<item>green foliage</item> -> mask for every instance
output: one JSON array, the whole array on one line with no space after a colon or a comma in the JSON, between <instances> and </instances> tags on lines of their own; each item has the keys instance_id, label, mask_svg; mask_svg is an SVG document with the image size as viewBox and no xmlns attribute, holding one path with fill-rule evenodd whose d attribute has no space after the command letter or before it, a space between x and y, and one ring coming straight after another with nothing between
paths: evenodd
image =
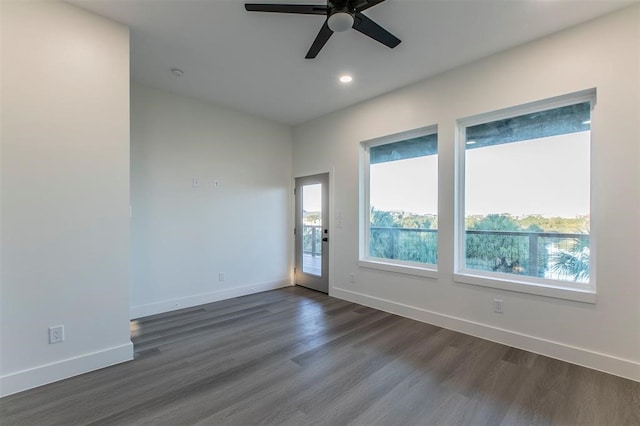
<instances>
[{"instance_id":1,"label":"green foliage","mask_svg":"<svg viewBox=\"0 0 640 426\"><path fill-rule=\"evenodd\" d=\"M506 214L490 214L485 216L470 216L465 219L466 232L466 267L480 270L543 277L550 271L559 279L565 279L577 281L588 281L589 267L589 241L588 237L589 217L567 218L554 217L548 218L537 215L517 217ZM426 263L437 263L437 216L378 210L372 207L370 212L371 224L369 243L370 256L379 258ZM541 233L585 234L585 237L573 238L546 236L537 236Z\"/></svg>"},{"instance_id":2,"label":"green foliage","mask_svg":"<svg viewBox=\"0 0 640 426\"><path fill-rule=\"evenodd\" d=\"M370 237L369 242L370 256L380 258L432 264L437 263L437 232L433 232L437 229L437 215L421 215L410 213L381 211L372 207L370 213Z\"/></svg>"},{"instance_id":3,"label":"green foliage","mask_svg":"<svg viewBox=\"0 0 640 426\"><path fill-rule=\"evenodd\" d=\"M538 215L529 215L517 220L518 223L521 229L527 229L532 226L541 230L538 232L577 233L575 234L585 233L589 233L589 216L581 216L574 218L550 217L549 218Z\"/></svg>"},{"instance_id":4,"label":"green foliage","mask_svg":"<svg viewBox=\"0 0 640 426\"><path fill-rule=\"evenodd\" d=\"M437 229L437 215L425 214L421 215L417 214L394 211L390 212L388 211L378 210L374 207L371 207L370 214L370 225L376 227L391 227L417 229Z\"/></svg>"},{"instance_id":5,"label":"green foliage","mask_svg":"<svg viewBox=\"0 0 640 426\"><path fill-rule=\"evenodd\" d=\"M577 282L589 282L590 266L590 251L588 247L582 247L580 248L575 248L571 251L563 250L559 252L552 257L553 263L551 267L553 271L570 280Z\"/></svg>"},{"instance_id":6,"label":"green foliage","mask_svg":"<svg viewBox=\"0 0 640 426\"><path fill-rule=\"evenodd\" d=\"M509 215L503 214L491 214L481 217L469 217L466 221L467 229L482 230L492 230L515 231L520 229L518 222L514 218Z\"/></svg>"},{"instance_id":7,"label":"green foliage","mask_svg":"<svg viewBox=\"0 0 640 426\"><path fill-rule=\"evenodd\" d=\"M584 234L589 234L589 216L582 216L574 218L550 217L545 217L538 215L530 215L522 217L515 217L508 214L490 214L485 216L479 215L469 216L465 218L466 229L515 231L518 230L532 232L548 232Z\"/></svg>"},{"instance_id":8,"label":"green foliage","mask_svg":"<svg viewBox=\"0 0 640 426\"><path fill-rule=\"evenodd\" d=\"M466 236L466 259L467 267L489 271L520 274L525 272L528 265L528 251L529 241L527 236L513 235L503 235L491 233L477 234L469 232ZM467 230L496 231L517 231L521 230L517 220L510 215L500 214L490 214L482 217L473 216L466 219Z\"/></svg>"},{"instance_id":9,"label":"green foliage","mask_svg":"<svg viewBox=\"0 0 640 426\"><path fill-rule=\"evenodd\" d=\"M527 236L490 234L467 234L466 239L466 261L467 267L483 270L488 270L496 272L513 273L517 274L528 273L528 260L529 240Z\"/></svg>"},{"instance_id":10,"label":"green foliage","mask_svg":"<svg viewBox=\"0 0 640 426\"><path fill-rule=\"evenodd\" d=\"M536 233L555 233L588 234L588 217L570 218L562 218L558 217L548 218L537 215L532 215L520 218L505 214L491 214L486 216L475 216L466 218L466 230L498 231L494 233L478 233L468 232L466 238L466 266L475 269L543 277L549 269L562 278L585 280L584 269L577 272L580 263L568 256L588 247L588 237L571 239L547 237L536 237ZM557 250L557 245L562 245L566 248L560 252L565 254L550 264L550 254ZM586 279L588 281L588 258L586 259ZM499 231L510 231L504 234Z\"/></svg>"},{"instance_id":11,"label":"green foliage","mask_svg":"<svg viewBox=\"0 0 640 426\"><path fill-rule=\"evenodd\" d=\"M316 225L320 223L321 221L321 212L309 212L305 211L303 214L303 221L305 224L312 225Z\"/></svg>"},{"instance_id":12,"label":"green foliage","mask_svg":"<svg viewBox=\"0 0 640 426\"><path fill-rule=\"evenodd\" d=\"M396 227L399 226L395 224L393 216L391 212L384 211L378 210L371 206L370 217L370 222L371 226L382 227Z\"/></svg>"}]
</instances>

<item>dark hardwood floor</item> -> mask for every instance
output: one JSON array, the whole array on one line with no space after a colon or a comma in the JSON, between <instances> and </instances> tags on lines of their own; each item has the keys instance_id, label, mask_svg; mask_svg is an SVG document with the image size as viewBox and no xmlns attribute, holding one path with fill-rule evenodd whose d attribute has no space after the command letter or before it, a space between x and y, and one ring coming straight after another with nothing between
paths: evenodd
<instances>
[{"instance_id":1,"label":"dark hardwood floor","mask_svg":"<svg viewBox=\"0 0 640 426\"><path fill-rule=\"evenodd\" d=\"M136 350L136 360L0 399L0 423L4 425L131 425L150 424L173 425L347 425L520 425L541 424L576 425L640 425L640 383L624 379L375 310L298 287L293 287L238 298L132 321L132 335Z\"/></svg>"}]
</instances>

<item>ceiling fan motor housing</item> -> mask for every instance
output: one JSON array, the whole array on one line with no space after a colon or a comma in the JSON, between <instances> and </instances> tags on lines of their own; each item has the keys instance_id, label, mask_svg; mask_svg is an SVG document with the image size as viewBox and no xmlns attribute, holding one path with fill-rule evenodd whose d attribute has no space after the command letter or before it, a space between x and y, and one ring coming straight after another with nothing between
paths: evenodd
<instances>
[{"instance_id":1,"label":"ceiling fan motor housing","mask_svg":"<svg viewBox=\"0 0 640 426\"><path fill-rule=\"evenodd\" d=\"M327 1L328 15L327 24L330 29L335 32L343 32L353 27L354 21L355 8L346 0Z\"/></svg>"}]
</instances>

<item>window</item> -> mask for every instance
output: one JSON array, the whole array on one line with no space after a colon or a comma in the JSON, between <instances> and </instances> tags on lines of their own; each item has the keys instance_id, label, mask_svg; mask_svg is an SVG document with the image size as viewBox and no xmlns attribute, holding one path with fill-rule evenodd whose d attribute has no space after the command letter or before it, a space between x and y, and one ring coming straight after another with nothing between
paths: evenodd
<instances>
[{"instance_id":1,"label":"window","mask_svg":"<svg viewBox=\"0 0 640 426\"><path fill-rule=\"evenodd\" d=\"M389 136L362 143L363 161L363 184L364 200L362 204L363 222L361 244L361 265L364 266L432 277L437 261L438 252L437 217L437 165L438 161L436 128L431 127Z\"/></svg>"},{"instance_id":2,"label":"window","mask_svg":"<svg viewBox=\"0 0 640 426\"><path fill-rule=\"evenodd\" d=\"M458 148L460 153L458 208L458 228L456 270L457 281L593 302L594 286L590 259L592 252L590 233L590 160L591 112L595 97L595 90L541 102L518 108L460 121Z\"/></svg>"}]
</instances>

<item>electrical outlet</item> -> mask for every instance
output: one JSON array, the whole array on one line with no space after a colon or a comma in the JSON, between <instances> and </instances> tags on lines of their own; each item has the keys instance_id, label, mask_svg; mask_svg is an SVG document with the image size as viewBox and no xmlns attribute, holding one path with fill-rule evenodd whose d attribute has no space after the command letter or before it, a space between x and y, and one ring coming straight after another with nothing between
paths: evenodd
<instances>
[{"instance_id":1,"label":"electrical outlet","mask_svg":"<svg viewBox=\"0 0 640 426\"><path fill-rule=\"evenodd\" d=\"M504 301L500 299L493 299L493 309L495 313L500 313L500 314L504 313L503 310L503 305Z\"/></svg>"},{"instance_id":2,"label":"electrical outlet","mask_svg":"<svg viewBox=\"0 0 640 426\"><path fill-rule=\"evenodd\" d=\"M223 272L219 272L219 280L220 282L225 281L225 274Z\"/></svg>"},{"instance_id":3,"label":"electrical outlet","mask_svg":"<svg viewBox=\"0 0 640 426\"><path fill-rule=\"evenodd\" d=\"M219 189L221 185L221 184L220 180L214 180L213 183L213 188L215 189Z\"/></svg>"},{"instance_id":4,"label":"electrical outlet","mask_svg":"<svg viewBox=\"0 0 640 426\"><path fill-rule=\"evenodd\" d=\"M195 189L200 187L200 182L199 178L193 178L192 181L192 187Z\"/></svg>"},{"instance_id":5,"label":"electrical outlet","mask_svg":"<svg viewBox=\"0 0 640 426\"><path fill-rule=\"evenodd\" d=\"M64 341L64 326L62 325L57 325L59 326L55 326L49 327L49 342L50 344L62 342Z\"/></svg>"},{"instance_id":6,"label":"electrical outlet","mask_svg":"<svg viewBox=\"0 0 640 426\"><path fill-rule=\"evenodd\" d=\"M349 278L351 283L355 283L356 281L356 274L354 273L350 273Z\"/></svg>"}]
</instances>

